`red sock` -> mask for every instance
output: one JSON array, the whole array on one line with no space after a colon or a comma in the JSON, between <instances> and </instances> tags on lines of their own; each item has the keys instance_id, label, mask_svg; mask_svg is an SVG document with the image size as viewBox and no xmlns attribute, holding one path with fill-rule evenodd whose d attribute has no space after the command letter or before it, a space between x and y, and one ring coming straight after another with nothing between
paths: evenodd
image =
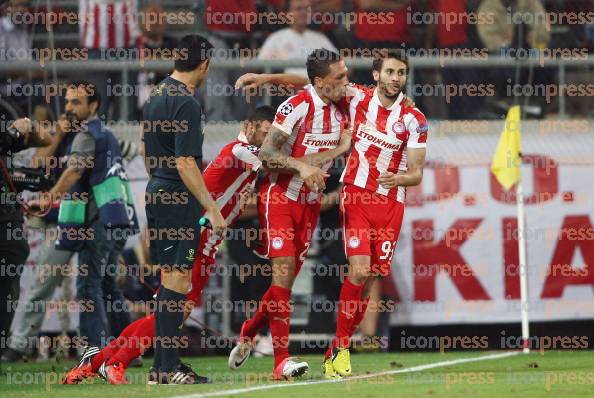
<instances>
[{"instance_id":1,"label":"red sock","mask_svg":"<svg viewBox=\"0 0 594 398\"><path fill-rule=\"evenodd\" d=\"M215 263L211 259L201 255L197 257L192 270L191 280L192 284L190 293L187 295L191 296L199 307L202 303L202 292L215 268Z\"/></svg>"},{"instance_id":2,"label":"red sock","mask_svg":"<svg viewBox=\"0 0 594 398\"><path fill-rule=\"evenodd\" d=\"M368 306L369 300L369 296L362 301L362 304L356 309L358 310L355 316L352 327L351 336L353 335L355 331L362 321L366 312Z\"/></svg>"},{"instance_id":3,"label":"red sock","mask_svg":"<svg viewBox=\"0 0 594 398\"><path fill-rule=\"evenodd\" d=\"M97 354L92 358L91 363L92 371L97 372L102 363L111 358L120 348L125 342L128 337L131 336L136 328L137 324L140 320L137 320L126 327L116 339L114 339L108 344Z\"/></svg>"},{"instance_id":4,"label":"red sock","mask_svg":"<svg viewBox=\"0 0 594 398\"><path fill-rule=\"evenodd\" d=\"M356 327L355 322L359 313L362 312L363 302L361 298L362 294L363 285L355 285L347 278L342 286L339 298L338 315L337 319L336 336L332 342L326 353L326 358L329 358L334 347L341 347L348 348L350 344L350 339Z\"/></svg>"},{"instance_id":5,"label":"red sock","mask_svg":"<svg viewBox=\"0 0 594 398\"><path fill-rule=\"evenodd\" d=\"M248 337L253 339L260 330L265 326L268 321L268 314L267 309L270 307L269 304L270 301L274 301L272 297L271 289L268 289L260 301L259 305L257 310L251 318L247 320L244 324L242 337Z\"/></svg>"},{"instance_id":6,"label":"red sock","mask_svg":"<svg viewBox=\"0 0 594 398\"><path fill-rule=\"evenodd\" d=\"M288 346L289 342L290 321L291 311L290 304L291 290L273 285L269 290L271 297L270 304L267 309L270 329L272 337L275 361L274 367L276 368L279 364L289 356Z\"/></svg>"},{"instance_id":7,"label":"red sock","mask_svg":"<svg viewBox=\"0 0 594 398\"><path fill-rule=\"evenodd\" d=\"M119 350L107 361L107 365L110 365L114 363L120 363L126 368L131 361L141 355L146 349L152 345L155 335L155 322L154 315L142 318L133 323L137 324L137 325L132 334L120 346Z\"/></svg>"}]
</instances>

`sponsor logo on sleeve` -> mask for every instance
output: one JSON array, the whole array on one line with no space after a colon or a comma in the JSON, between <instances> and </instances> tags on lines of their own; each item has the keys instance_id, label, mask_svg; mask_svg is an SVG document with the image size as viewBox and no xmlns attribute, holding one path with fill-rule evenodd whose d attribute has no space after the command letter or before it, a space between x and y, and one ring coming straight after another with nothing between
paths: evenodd
<instances>
[{"instance_id":1,"label":"sponsor logo on sleeve","mask_svg":"<svg viewBox=\"0 0 594 398\"><path fill-rule=\"evenodd\" d=\"M422 143L426 142L427 138L428 126L425 122L425 124L421 124L417 129L419 136L418 142Z\"/></svg>"}]
</instances>

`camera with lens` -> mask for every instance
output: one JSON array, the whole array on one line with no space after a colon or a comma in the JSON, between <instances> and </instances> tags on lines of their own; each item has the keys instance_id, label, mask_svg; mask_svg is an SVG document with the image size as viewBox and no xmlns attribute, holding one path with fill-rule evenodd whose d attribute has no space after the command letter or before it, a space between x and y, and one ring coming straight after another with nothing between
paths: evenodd
<instances>
[{"instance_id":1,"label":"camera with lens","mask_svg":"<svg viewBox=\"0 0 594 398\"><path fill-rule=\"evenodd\" d=\"M25 135L14 126L9 126L5 132L0 132L0 153L7 154L8 152L17 148L25 148Z\"/></svg>"},{"instance_id":2,"label":"camera with lens","mask_svg":"<svg viewBox=\"0 0 594 398\"><path fill-rule=\"evenodd\" d=\"M55 183L55 177L51 175L45 174L44 170L40 169L24 167L13 167L12 158L7 165L3 163L2 165L4 177L8 178L9 186L14 187L18 193L25 190L37 192L49 190ZM27 148L25 141L25 134L13 126L9 126L4 132L0 132L0 155L12 157L11 154Z\"/></svg>"}]
</instances>

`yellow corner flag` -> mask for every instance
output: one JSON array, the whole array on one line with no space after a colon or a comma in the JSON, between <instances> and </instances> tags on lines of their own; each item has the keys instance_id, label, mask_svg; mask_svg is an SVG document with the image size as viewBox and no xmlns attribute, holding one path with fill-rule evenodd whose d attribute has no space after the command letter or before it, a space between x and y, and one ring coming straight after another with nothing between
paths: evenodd
<instances>
[{"instance_id":1,"label":"yellow corner flag","mask_svg":"<svg viewBox=\"0 0 594 398\"><path fill-rule=\"evenodd\" d=\"M520 168L521 164L520 153L521 134L520 133L520 106L517 105L510 108L507 115L504 128L492 160L491 170L501 185L508 190L520 180Z\"/></svg>"}]
</instances>

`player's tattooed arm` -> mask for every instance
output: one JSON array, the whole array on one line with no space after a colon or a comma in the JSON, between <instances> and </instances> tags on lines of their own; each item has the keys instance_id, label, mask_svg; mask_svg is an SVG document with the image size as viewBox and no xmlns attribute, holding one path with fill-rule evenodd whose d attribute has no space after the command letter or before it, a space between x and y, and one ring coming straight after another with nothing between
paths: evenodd
<instances>
[{"instance_id":1,"label":"player's tattooed arm","mask_svg":"<svg viewBox=\"0 0 594 398\"><path fill-rule=\"evenodd\" d=\"M399 186L414 186L421 183L423 175L423 167L425 162L426 150L425 148L407 148L407 172L402 174L397 174L390 172L385 172L380 175L377 182L384 188L389 189Z\"/></svg>"},{"instance_id":2,"label":"player's tattooed arm","mask_svg":"<svg viewBox=\"0 0 594 398\"><path fill-rule=\"evenodd\" d=\"M265 138L259 152L258 156L265 168L271 172L289 172L298 173L302 163L295 159L283 153L282 148L289 138L289 135L274 127L272 127Z\"/></svg>"},{"instance_id":3,"label":"player's tattooed arm","mask_svg":"<svg viewBox=\"0 0 594 398\"><path fill-rule=\"evenodd\" d=\"M318 167L313 166L287 155L282 152L282 148L289 138L288 134L272 126L262 145L258 156L265 168L271 172L285 172L298 174L302 178L309 189L316 192L323 191L325 187L324 178L330 176Z\"/></svg>"}]
</instances>

